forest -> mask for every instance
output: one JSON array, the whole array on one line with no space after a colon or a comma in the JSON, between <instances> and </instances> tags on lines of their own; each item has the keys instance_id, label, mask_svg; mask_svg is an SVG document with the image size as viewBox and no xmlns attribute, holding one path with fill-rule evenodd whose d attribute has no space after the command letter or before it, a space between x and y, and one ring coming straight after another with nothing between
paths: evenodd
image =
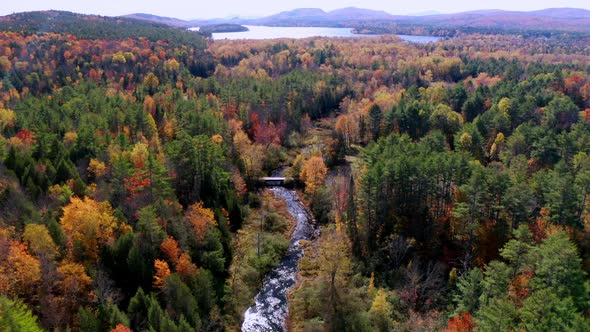
<instances>
[{"instance_id":1,"label":"forest","mask_svg":"<svg viewBox=\"0 0 590 332\"><path fill-rule=\"evenodd\" d=\"M322 38L246 41L210 41L195 33L152 24L56 12L37 12L0 17L0 331L237 331L267 272L283 258L294 223L283 202L259 186L258 179L281 168L298 182L297 191L319 224L319 236L307 244L289 300L288 330L300 331L590 331L590 45L575 34L536 35L463 33L434 43L413 44L392 36L364 38ZM35 26L46 19L52 25Z\"/></svg>"}]
</instances>

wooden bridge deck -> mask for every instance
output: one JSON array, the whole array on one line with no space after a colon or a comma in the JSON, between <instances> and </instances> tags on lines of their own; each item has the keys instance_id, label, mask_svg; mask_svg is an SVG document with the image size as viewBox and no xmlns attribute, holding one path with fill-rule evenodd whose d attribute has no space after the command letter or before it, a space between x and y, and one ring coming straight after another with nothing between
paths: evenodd
<instances>
[{"instance_id":1,"label":"wooden bridge deck","mask_svg":"<svg viewBox=\"0 0 590 332\"><path fill-rule=\"evenodd\" d=\"M281 186L285 185L286 181L287 182L292 180L290 178L282 177L264 177L260 178L260 180L264 185L269 186Z\"/></svg>"}]
</instances>

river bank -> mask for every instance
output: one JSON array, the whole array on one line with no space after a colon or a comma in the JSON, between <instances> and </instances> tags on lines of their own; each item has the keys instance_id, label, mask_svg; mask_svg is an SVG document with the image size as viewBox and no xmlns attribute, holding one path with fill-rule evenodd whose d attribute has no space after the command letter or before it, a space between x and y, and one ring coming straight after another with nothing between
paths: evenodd
<instances>
[{"instance_id":1,"label":"river bank","mask_svg":"<svg viewBox=\"0 0 590 332\"><path fill-rule=\"evenodd\" d=\"M269 189L273 194L286 202L288 211L298 221L292 234L288 250L281 262L266 275L261 289L255 298L255 303L245 313L241 331L286 331L286 321L288 310L287 292L295 285L299 261L303 255L304 246L316 235L316 228L313 218L297 195L295 191L279 187Z\"/></svg>"}]
</instances>

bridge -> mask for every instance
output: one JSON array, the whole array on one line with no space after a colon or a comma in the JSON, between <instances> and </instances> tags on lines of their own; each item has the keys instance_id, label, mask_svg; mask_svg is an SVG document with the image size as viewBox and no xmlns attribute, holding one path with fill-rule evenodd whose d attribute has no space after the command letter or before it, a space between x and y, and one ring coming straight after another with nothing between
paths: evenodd
<instances>
[{"instance_id":1,"label":"bridge","mask_svg":"<svg viewBox=\"0 0 590 332\"><path fill-rule=\"evenodd\" d=\"M263 177L259 179L262 184L266 186L284 186L287 184L291 183L294 179L283 177Z\"/></svg>"}]
</instances>

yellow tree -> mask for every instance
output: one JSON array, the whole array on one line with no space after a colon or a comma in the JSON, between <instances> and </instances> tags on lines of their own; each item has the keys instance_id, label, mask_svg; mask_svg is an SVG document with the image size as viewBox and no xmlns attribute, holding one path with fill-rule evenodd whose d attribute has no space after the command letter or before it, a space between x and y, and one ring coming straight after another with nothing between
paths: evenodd
<instances>
[{"instance_id":1,"label":"yellow tree","mask_svg":"<svg viewBox=\"0 0 590 332\"><path fill-rule=\"evenodd\" d=\"M505 137L503 133L499 132L496 136L495 140L490 149L490 153L489 154L491 159L497 159L501 151L505 141Z\"/></svg>"},{"instance_id":2,"label":"yellow tree","mask_svg":"<svg viewBox=\"0 0 590 332\"><path fill-rule=\"evenodd\" d=\"M305 161L301 170L300 175L301 180L304 182L306 187L305 190L307 193L314 194L324 182L328 171L322 157L318 155L312 157Z\"/></svg>"},{"instance_id":3,"label":"yellow tree","mask_svg":"<svg viewBox=\"0 0 590 332\"><path fill-rule=\"evenodd\" d=\"M498 104L498 108L501 113L508 115L512 108L512 102L509 98L505 97L501 99Z\"/></svg>"},{"instance_id":4,"label":"yellow tree","mask_svg":"<svg viewBox=\"0 0 590 332\"><path fill-rule=\"evenodd\" d=\"M70 203L63 208L63 215L60 221L63 230L68 240L68 247L72 254L75 245L81 248L85 257L94 260L98 258L99 245L105 244L113 237L113 233L116 227L116 221L113 215L114 211L108 202L98 202L87 197L82 200L76 197L72 197Z\"/></svg>"},{"instance_id":5,"label":"yellow tree","mask_svg":"<svg viewBox=\"0 0 590 332\"><path fill-rule=\"evenodd\" d=\"M15 112L11 110L5 109L1 107L0 108L0 131L4 130L6 127L10 128L14 127L16 118Z\"/></svg>"},{"instance_id":6,"label":"yellow tree","mask_svg":"<svg viewBox=\"0 0 590 332\"><path fill-rule=\"evenodd\" d=\"M146 96L143 103L143 107L146 112L154 112L156 109L156 103L154 99L150 96Z\"/></svg>"},{"instance_id":7,"label":"yellow tree","mask_svg":"<svg viewBox=\"0 0 590 332\"><path fill-rule=\"evenodd\" d=\"M172 139L175 135L177 126L177 122L175 118L169 119L167 113L165 113L163 119L163 123L161 127L161 134L163 138L167 141Z\"/></svg>"},{"instance_id":8,"label":"yellow tree","mask_svg":"<svg viewBox=\"0 0 590 332\"><path fill-rule=\"evenodd\" d=\"M173 72L175 73L179 71L180 66L179 62L175 59L169 59L171 60L167 60L164 64L165 69L168 71Z\"/></svg>"},{"instance_id":9,"label":"yellow tree","mask_svg":"<svg viewBox=\"0 0 590 332\"><path fill-rule=\"evenodd\" d=\"M251 179L252 178L260 175L262 171L265 150L262 145L252 143L246 134L242 130L238 130L233 137L233 142L237 152L239 155L244 165L245 169L246 177Z\"/></svg>"},{"instance_id":10,"label":"yellow tree","mask_svg":"<svg viewBox=\"0 0 590 332\"><path fill-rule=\"evenodd\" d=\"M57 269L59 275L61 290L65 293L76 293L85 297L90 295L92 280L88 275L84 267L80 264L68 261L63 261Z\"/></svg>"},{"instance_id":11,"label":"yellow tree","mask_svg":"<svg viewBox=\"0 0 590 332\"><path fill-rule=\"evenodd\" d=\"M105 175L106 173L106 167L105 163L93 158L89 161L89 165L87 169L90 174L94 176L94 180Z\"/></svg>"},{"instance_id":12,"label":"yellow tree","mask_svg":"<svg viewBox=\"0 0 590 332\"><path fill-rule=\"evenodd\" d=\"M52 258L56 256L58 252L57 247L52 239L46 226L39 224L29 224L25 226L25 230L23 233L23 239L28 245L29 250L38 256L44 255L48 257Z\"/></svg>"},{"instance_id":13,"label":"yellow tree","mask_svg":"<svg viewBox=\"0 0 590 332\"><path fill-rule=\"evenodd\" d=\"M323 233L320 245L318 258L320 273L320 277L328 283L329 295L329 303L333 312L337 312L339 294L339 290L347 289L351 269L350 248L348 240L344 232L333 228L328 228Z\"/></svg>"},{"instance_id":14,"label":"yellow tree","mask_svg":"<svg viewBox=\"0 0 590 332\"><path fill-rule=\"evenodd\" d=\"M358 122L354 120L352 116L345 114L338 116L335 126L335 130L340 133L340 134L344 140L346 147L350 147L351 143L356 143L358 140Z\"/></svg>"},{"instance_id":15,"label":"yellow tree","mask_svg":"<svg viewBox=\"0 0 590 332\"><path fill-rule=\"evenodd\" d=\"M372 316L374 323L379 331L389 331L392 322L391 318L393 311L391 304L387 300L387 294L384 289L380 288L377 293L371 307L369 312Z\"/></svg>"},{"instance_id":16,"label":"yellow tree","mask_svg":"<svg viewBox=\"0 0 590 332\"><path fill-rule=\"evenodd\" d=\"M151 94L157 88L160 83L158 78L155 74L150 72L151 73L148 73L144 79L144 83L150 92Z\"/></svg>"},{"instance_id":17,"label":"yellow tree","mask_svg":"<svg viewBox=\"0 0 590 332\"><path fill-rule=\"evenodd\" d=\"M57 289L59 290L61 296L58 297L59 304L60 308L63 308L65 313L67 322L71 322L73 317L80 307L90 302L93 298L93 293L91 292L92 280L88 275L84 267L80 264L65 260L60 265L57 269L58 275Z\"/></svg>"},{"instance_id":18,"label":"yellow tree","mask_svg":"<svg viewBox=\"0 0 590 332\"><path fill-rule=\"evenodd\" d=\"M196 236L199 241L202 241L207 233L209 227L215 227L217 224L215 220L213 211L209 209L204 207L202 202L197 202L189 207L185 215L186 220L192 224Z\"/></svg>"},{"instance_id":19,"label":"yellow tree","mask_svg":"<svg viewBox=\"0 0 590 332\"><path fill-rule=\"evenodd\" d=\"M154 267L156 271L154 276L153 279L153 287L157 289L161 289L164 285L164 283L166 279L171 273L169 266L167 262L162 260L156 259L154 262Z\"/></svg>"},{"instance_id":20,"label":"yellow tree","mask_svg":"<svg viewBox=\"0 0 590 332\"><path fill-rule=\"evenodd\" d=\"M160 246L161 249L164 254L170 263L171 262L175 266L178 262L180 255L180 251L178 243L173 237L170 236L163 240L163 241Z\"/></svg>"},{"instance_id":21,"label":"yellow tree","mask_svg":"<svg viewBox=\"0 0 590 332\"><path fill-rule=\"evenodd\" d=\"M41 278L40 261L27 253L26 246L22 243L8 239L4 234L0 234L0 269L0 294L4 294L27 297L32 295L34 287L38 284Z\"/></svg>"},{"instance_id":22,"label":"yellow tree","mask_svg":"<svg viewBox=\"0 0 590 332\"><path fill-rule=\"evenodd\" d=\"M75 132L71 131L64 133L63 143L64 141L65 146L69 148L73 146L76 142L78 137L78 134Z\"/></svg>"}]
</instances>

